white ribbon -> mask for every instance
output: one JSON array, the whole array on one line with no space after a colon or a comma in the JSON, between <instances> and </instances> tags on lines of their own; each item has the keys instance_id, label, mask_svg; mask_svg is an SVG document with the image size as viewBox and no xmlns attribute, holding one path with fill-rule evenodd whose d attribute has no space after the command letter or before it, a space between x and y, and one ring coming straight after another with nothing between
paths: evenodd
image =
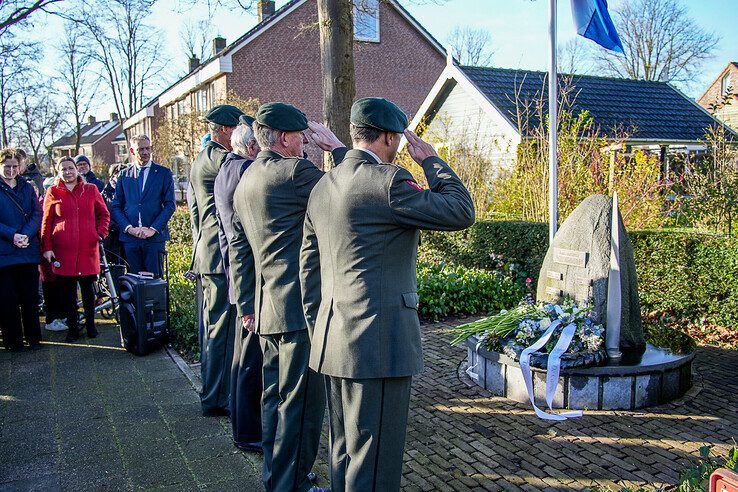
<instances>
[{"instance_id":1,"label":"white ribbon","mask_svg":"<svg viewBox=\"0 0 738 492\"><path fill-rule=\"evenodd\" d=\"M545 412L536 406L533 389L532 374L530 366L530 358L531 354L541 349L548 341L557 327L561 325L561 319L556 319L548 328L541 337L534 344L523 350L520 356L520 366L530 401L537 416L542 419L560 421L570 418L582 416L582 411L574 411L555 414ZM546 388L546 401L550 410L552 410L552 403L558 383L560 368L560 356L568 349L576 330L576 325L572 323L565 327L554 348L549 355Z\"/></svg>"}]
</instances>

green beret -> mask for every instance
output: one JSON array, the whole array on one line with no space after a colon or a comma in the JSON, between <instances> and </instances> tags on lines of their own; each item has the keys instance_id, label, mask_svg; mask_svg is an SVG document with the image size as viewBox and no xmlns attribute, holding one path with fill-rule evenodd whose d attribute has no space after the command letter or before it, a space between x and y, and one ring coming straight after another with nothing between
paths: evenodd
<instances>
[{"instance_id":1,"label":"green beret","mask_svg":"<svg viewBox=\"0 0 738 492\"><path fill-rule=\"evenodd\" d=\"M232 127L238 125L240 116L244 114L238 107L226 104L222 104L212 107L205 116L205 119L210 122L224 126Z\"/></svg>"},{"instance_id":2,"label":"green beret","mask_svg":"<svg viewBox=\"0 0 738 492\"><path fill-rule=\"evenodd\" d=\"M239 123L250 127L253 123L255 121L254 118L246 114L242 114L239 118Z\"/></svg>"},{"instance_id":3,"label":"green beret","mask_svg":"<svg viewBox=\"0 0 738 492\"><path fill-rule=\"evenodd\" d=\"M301 111L295 107L289 104L281 102L273 102L264 104L259 108L255 116L255 120L260 124L277 130L286 131L302 131L308 128L308 121L306 115Z\"/></svg>"},{"instance_id":4,"label":"green beret","mask_svg":"<svg viewBox=\"0 0 738 492\"><path fill-rule=\"evenodd\" d=\"M354 102L352 106L350 120L353 125L357 127L368 127L383 131L398 133L403 133L408 125L408 119L404 112L392 102L383 98L363 98Z\"/></svg>"}]
</instances>

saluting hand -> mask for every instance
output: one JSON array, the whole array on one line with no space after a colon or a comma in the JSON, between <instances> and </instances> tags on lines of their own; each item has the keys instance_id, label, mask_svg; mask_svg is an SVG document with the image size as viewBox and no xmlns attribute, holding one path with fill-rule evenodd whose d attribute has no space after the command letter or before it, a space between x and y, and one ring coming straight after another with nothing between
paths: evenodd
<instances>
[{"instance_id":1,"label":"saluting hand","mask_svg":"<svg viewBox=\"0 0 738 492\"><path fill-rule=\"evenodd\" d=\"M311 140L320 148L325 151L331 151L344 146L344 145L335 135L330 129L319 123L312 121L308 121L309 130L307 133Z\"/></svg>"},{"instance_id":2,"label":"saluting hand","mask_svg":"<svg viewBox=\"0 0 738 492\"><path fill-rule=\"evenodd\" d=\"M253 332L255 331L254 314L248 314L250 315L246 315L242 316L242 321L243 329L249 332Z\"/></svg>"},{"instance_id":3,"label":"saluting hand","mask_svg":"<svg viewBox=\"0 0 738 492\"><path fill-rule=\"evenodd\" d=\"M438 155L432 145L424 141L412 132L406 129L404 133L408 143L407 146L408 152L411 157L416 163L420 164L429 157L437 157Z\"/></svg>"}]
</instances>

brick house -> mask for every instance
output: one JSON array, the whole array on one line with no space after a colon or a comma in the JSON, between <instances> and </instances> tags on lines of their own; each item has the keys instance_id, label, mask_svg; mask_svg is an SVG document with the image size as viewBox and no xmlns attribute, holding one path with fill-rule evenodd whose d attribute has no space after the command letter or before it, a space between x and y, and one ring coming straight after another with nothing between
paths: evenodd
<instances>
[{"instance_id":1,"label":"brick house","mask_svg":"<svg viewBox=\"0 0 738 492\"><path fill-rule=\"evenodd\" d=\"M257 99L260 103L279 100L291 103L303 110L311 118L322 122L322 88L317 6L316 0L291 0L275 11L275 1L260 0L258 4L259 23L231 44L221 37L213 41L214 56L200 64L195 60L190 61L190 73L175 83L124 123L127 136L140 131L153 134L161 118L174 118L192 111L203 112L230 93L244 99ZM395 0L365 0L367 8L355 12L355 61L357 97L380 96L393 100L411 116L417 111L422 101L445 66L445 49Z\"/></svg>"},{"instance_id":2,"label":"brick house","mask_svg":"<svg viewBox=\"0 0 738 492\"><path fill-rule=\"evenodd\" d=\"M97 170L104 169L113 164L124 162L126 156L122 157L119 151L119 139L122 131L120 119L116 113L111 113L109 120L97 121L94 116L89 116L87 123L82 125L79 153L88 156ZM54 162L61 156L75 156L76 135L74 128L50 145Z\"/></svg>"},{"instance_id":3,"label":"brick house","mask_svg":"<svg viewBox=\"0 0 738 492\"><path fill-rule=\"evenodd\" d=\"M699 104L706 109L711 112L733 129L738 130L738 62L731 62L726 66L698 100ZM719 108L715 109L716 105L721 103L727 95L729 103Z\"/></svg>"}]
</instances>

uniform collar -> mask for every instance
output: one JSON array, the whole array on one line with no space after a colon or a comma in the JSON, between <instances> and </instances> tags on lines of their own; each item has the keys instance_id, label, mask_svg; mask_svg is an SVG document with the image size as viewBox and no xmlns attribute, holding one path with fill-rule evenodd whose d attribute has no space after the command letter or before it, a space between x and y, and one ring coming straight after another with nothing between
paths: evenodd
<instances>
[{"instance_id":1,"label":"uniform collar","mask_svg":"<svg viewBox=\"0 0 738 492\"><path fill-rule=\"evenodd\" d=\"M362 157L368 156L369 157L373 160L375 164L379 164L383 162L383 160L377 155L373 152L367 149L361 148L355 148L348 152L357 153L355 152L363 153Z\"/></svg>"}]
</instances>

